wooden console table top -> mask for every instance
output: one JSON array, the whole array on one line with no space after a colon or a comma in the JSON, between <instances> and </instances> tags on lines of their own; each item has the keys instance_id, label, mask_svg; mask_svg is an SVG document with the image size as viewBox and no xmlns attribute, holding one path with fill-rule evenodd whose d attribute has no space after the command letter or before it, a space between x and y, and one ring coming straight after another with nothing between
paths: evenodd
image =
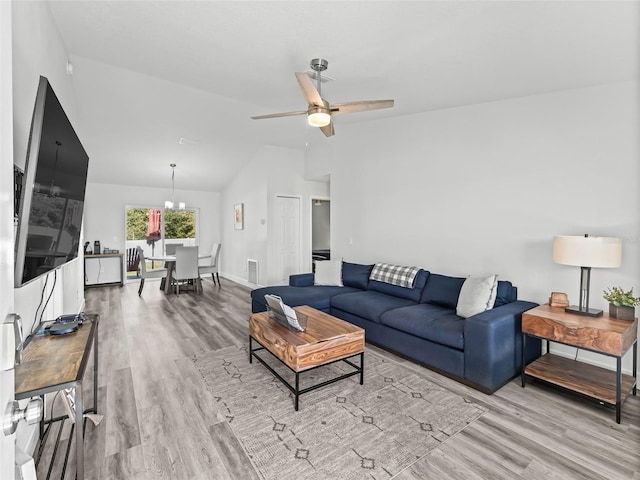
<instances>
[{"instance_id":1,"label":"wooden console table top","mask_svg":"<svg viewBox=\"0 0 640 480\"><path fill-rule=\"evenodd\" d=\"M98 322L98 315L86 315L86 319L76 332L63 335L34 335L26 346L24 350L22 363L15 368L15 393L16 399L27 398L57 390L66 384L70 385L82 379Z\"/></svg>"}]
</instances>

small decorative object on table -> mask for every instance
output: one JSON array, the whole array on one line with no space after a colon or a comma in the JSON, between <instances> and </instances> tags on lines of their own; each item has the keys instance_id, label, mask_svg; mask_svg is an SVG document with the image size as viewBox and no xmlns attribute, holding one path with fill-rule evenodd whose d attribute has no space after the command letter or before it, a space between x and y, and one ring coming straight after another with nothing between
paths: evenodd
<instances>
[{"instance_id":1,"label":"small decorative object on table","mask_svg":"<svg viewBox=\"0 0 640 480\"><path fill-rule=\"evenodd\" d=\"M555 307L568 307L569 303L567 294L562 292L552 292L549 301L550 306Z\"/></svg>"},{"instance_id":2,"label":"small decorative object on table","mask_svg":"<svg viewBox=\"0 0 640 480\"><path fill-rule=\"evenodd\" d=\"M620 287L612 287L604 291L603 298L609 302L609 313L610 317L625 320L633 321L635 318L635 306L640 305L640 297L635 297L633 293L633 288L626 292Z\"/></svg>"}]
</instances>

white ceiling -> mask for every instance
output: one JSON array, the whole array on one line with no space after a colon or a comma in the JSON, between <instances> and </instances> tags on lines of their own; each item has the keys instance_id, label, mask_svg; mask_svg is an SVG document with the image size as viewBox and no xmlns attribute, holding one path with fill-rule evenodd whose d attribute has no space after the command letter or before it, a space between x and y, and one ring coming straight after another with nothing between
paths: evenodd
<instances>
[{"instance_id":1,"label":"white ceiling","mask_svg":"<svg viewBox=\"0 0 640 480\"><path fill-rule=\"evenodd\" d=\"M147 186L166 187L170 181L170 162L176 162L176 188L219 191L230 181L257 147L266 143L301 149L312 135L314 141L333 141L307 125L304 116L254 121L249 116L307 108L293 73L309 69L310 58L323 57L330 62L326 73L337 80L323 84L323 96L332 102L394 98L394 109L340 116L334 120L337 137L343 125L464 105L639 78L640 2L524 1L286 1L50 1L50 7L73 64L81 125L76 127L91 158L90 181Z\"/></svg>"}]
</instances>

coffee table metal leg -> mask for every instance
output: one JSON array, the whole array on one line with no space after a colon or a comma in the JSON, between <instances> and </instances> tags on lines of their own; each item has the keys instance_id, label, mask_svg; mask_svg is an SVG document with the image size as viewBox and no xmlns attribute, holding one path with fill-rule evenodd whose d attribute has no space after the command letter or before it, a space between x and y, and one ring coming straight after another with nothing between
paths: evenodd
<instances>
[{"instance_id":1,"label":"coffee table metal leg","mask_svg":"<svg viewBox=\"0 0 640 480\"><path fill-rule=\"evenodd\" d=\"M252 338L250 335L249 340L249 362L252 363L253 357Z\"/></svg>"},{"instance_id":2,"label":"coffee table metal leg","mask_svg":"<svg viewBox=\"0 0 640 480\"><path fill-rule=\"evenodd\" d=\"M363 385L364 375L364 353L363 351L360 355L360 385Z\"/></svg>"},{"instance_id":3,"label":"coffee table metal leg","mask_svg":"<svg viewBox=\"0 0 640 480\"><path fill-rule=\"evenodd\" d=\"M299 405L299 374L300 373L296 372L295 377L295 393L294 391L295 397L295 411L298 411Z\"/></svg>"}]
</instances>

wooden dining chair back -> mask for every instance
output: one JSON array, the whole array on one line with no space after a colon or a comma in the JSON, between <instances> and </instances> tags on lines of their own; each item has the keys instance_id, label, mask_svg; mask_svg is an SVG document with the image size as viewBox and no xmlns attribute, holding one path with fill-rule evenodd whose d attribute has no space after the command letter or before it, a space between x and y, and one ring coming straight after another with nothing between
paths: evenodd
<instances>
[{"instance_id":1,"label":"wooden dining chair back","mask_svg":"<svg viewBox=\"0 0 640 480\"><path fill-rule=\"evenodd\" d=\"M172 274L173 279L175 283L176 292L179 296L180 290L180 286L193 285L196 292L202 292L202 287L198 269L198 246L192 246L187 247L183 246L178 246L176 249L176 257L175 268Z\"/></svg>"},{"instance_id":2,"label":"wooden dining chair back","mask_svg":"<svg viewBox=\"0 0 640 480\"><path fill-rule=\"evenodd\" d=\"M138 294L140 297L143 290L144 284L146 278L163 278L167 276L167 268L149 269L149 271L146 267L146 261L142 247L138 246L136 249L138 254L140 269L140 284Z\"/></svg>"},{"instance_id":3,"label":"wooden dining chair back","mask_svg":"<svg viewBox=\"0 0 640 480\"><path fill-rule=\"evenodd\" d=\"M140 257L137 248L127 248L126 252L127 258L126 262L127 268L126 272L136 272L136 275L139 275L140 265Z\"/></svg>"},{"instance_id":4,"label":"wooden dining chair back","mask_svg":"<svg viewBox=\"0 0 640 480\"><path fill-rule=\"evenodd\" d=\"M211 273L214 285L216 284L216 278L218 286L220 286L219 273L219 258L221 247L221 243L215 243L212 248L210 257L208 265L203 265L199 267L199 275Z\"/></svg>"}]
</instances>

